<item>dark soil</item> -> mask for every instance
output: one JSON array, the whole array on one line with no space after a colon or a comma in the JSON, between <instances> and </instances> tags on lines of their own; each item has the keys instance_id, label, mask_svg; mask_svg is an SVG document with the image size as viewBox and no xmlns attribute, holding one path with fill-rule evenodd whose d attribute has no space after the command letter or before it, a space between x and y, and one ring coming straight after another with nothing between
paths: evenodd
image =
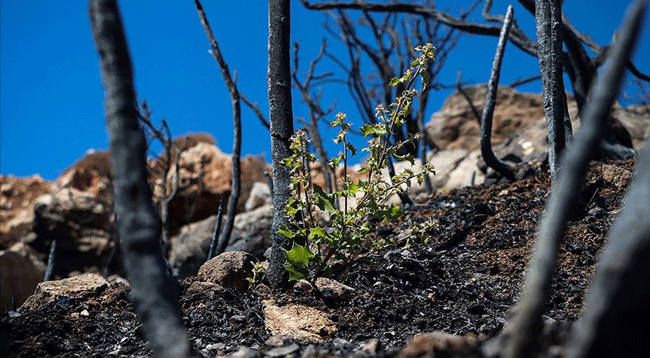
<instances>
[{"instance_id":1,"label":"dark soil","mask_svg":"<svg viewBox=\"0 0 650 358\"><path fill-rule=\"evenodd\" d=\"M352 298L334 301L322 295L306 295L294 289L273 297L278 304L297 302L325 311L337 326L338 332L327 342L282 342L277 349L265 343L271 335L264 327L262 300L270 297L258 289L246 294L233 290L209 290L189 295L185 292L193 280L189 279L181 283L181 306L196 356L212 357L237 352L245 356L296 357L361 354L359 349L372 339L378 339L383 349L367 349L366 355L394 356L416 333L438 331L469 337L479 342L497 335L505 323L508 311L517 299L535 235L535 228L549 194L550 184L546 168L530 168L528 178L516 182L477 186L436 194L424 209L411 210L402 221L379 224L373 235L395 240L406 227L404 220L420 220L431 217L438 219L440 231L430 235L427 243L415 244L407 248L400 244L381 249L367 248L349 266L335 274L333 278L354 288ZM129 300L129 288L114 282L98 297L61 299L35 311L23 312L17 316L4 313L0 321L0 347L7 343L10 357L127 357L152 355L141 334L141 326ZM544 320L556 332L549 345L562 343L568 325L579 317L586 290L608 231L621 202L625 189L605 180L602 174L602 163L593 162L587 175L581 201L583 210L575 213L560 251L559 265ZM634 160L607 163L633 171ZM241 347L257 349L248 352Z\"/></svg>"}]
</instances>

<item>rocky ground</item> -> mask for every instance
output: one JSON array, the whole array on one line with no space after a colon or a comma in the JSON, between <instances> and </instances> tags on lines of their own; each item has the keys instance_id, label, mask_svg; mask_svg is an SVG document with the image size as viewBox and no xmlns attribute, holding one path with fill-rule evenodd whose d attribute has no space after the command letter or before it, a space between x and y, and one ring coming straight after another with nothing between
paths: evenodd
<instances>
[{"instance_id":1,"label":"rocky ground","mask_svg":"<svg viewBox=\"0 0 650 358\"><path fill-rule=\"evenodd\" d=\"M422 209L410 210L404 220L420 220L434 216L439 222L440 230L430 235L427 242L405 247L399 240L406 227L402 221L378 224L373 235L398 241L397 245L381 248L366 248L351 260L351 264L335 274L333 279L354 289L348 296L338 297L326 290L320 292L299 286L280 294L273 294L262 284L246 293L231 289L189 290L196 277L190 277L181 283L181 307L195 353L199 358L232 354L241 357L376 356L380 357L455 356L478 357L495 355L493 340L505 323L508 311L516 301L535 235L535 228L549 194L550 184L546 166L529 167L526 178L515 182L476 186L436 193ZM37 309L2 313L0 321L0 357L135 357L152 355L142 337L141 326L129 300L129 287L115 281L99 292L83 297L61 297ZM544 318L546 323L543 342L545 356L554 356L566 338L570 324L579 317L585 293L609 228L617 212L633 170L634 159L625 161L593 162L586 179L581 201L583 210L575 213L561 248L558 269ZM307 312L318 312L326 318L325 328L312 330L313 338L291 339L274 335L267 323L270 308L295 308L296 318ZM423 335L407 344L417 333L442 331Z\"/></svg>"}]
</instances>

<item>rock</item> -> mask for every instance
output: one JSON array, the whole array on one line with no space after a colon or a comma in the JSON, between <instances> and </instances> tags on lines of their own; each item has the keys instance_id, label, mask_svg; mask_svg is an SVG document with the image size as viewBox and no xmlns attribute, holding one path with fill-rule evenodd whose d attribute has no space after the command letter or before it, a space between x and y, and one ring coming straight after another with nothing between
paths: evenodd
<instances>
[{"instance_id":1,"label":"rock","mask_svg":"<svg viewBox=\"0 0 650 358\"><path fill-rule=\"evenodd\" d=\"M104 202L110 202L112 198L110 155L108 151L96 151L91 149L87 151L86 155L64 171L55 183L57 191L62 188L72 188L91 195Z\"/></svg>"},{"instance_id":2,"label":"rock","mask_svg":"<svg viewBox=\"0 0 650 358\"><path fill-rule=\"evenodd\" d=\"M374 338L372 339L371 339L362 346L360 350L362 353L373 356L377 356L379 354L383 353L384 351L383 347L379 339L375 338Z\"/></svg>"},{"instance_id":3,"label":"rock","mask_svg":"<svg viewBox=\"0 0 650 358\"><path fill-rule=\"evenodd\" d=\"M178 236L173 237L171 241L170 261L173 267L178 270L180 278L185 278L197 274L200 266L206 261L216 222L216 216L212 216L206 219L182 227ZM227 246L226 251L246 251L261 260L265 250L272 244L270 239L272 219L272 206L268 205L246 213L241 213L236 216L229 246Z\"/></svg>"},{"instance_id":4,"label":"rock","mask_svg":"<svg viewBox=\"0 0 650 358\"><path fill-rule=\"evenodd\" d=\"M281 306L276 306L272 300L263 300L264 307L265 325L266 329L275 334L279 334L301 342L309 342L325 340L331 338L333 334L337 332L336 325L326 316L328 315L314 308L299 304L291 303Z\"/></svg>"},{"instance_id":5,"label":"rock","mask_svg":"<svg viewBox=\"0 0 650 358\"><path fill-rule=\"evenodd\" d=\"M273 219L273 206L270 204L258 208L250 212L238 214L235 218L234 226L229 246L226 249L226 251L247 251L261 261L264 257L264 253L271 245L271 227Z\"/></svg>"},{"instance_id":6,"label":"rock","mask_svg":"<svg viewBox=\"0 0 650 358\"><path fill-rule=\"evenodd\" d=\"M200 267L205 263L216 223L216 215L203 220L182 227L179 234L171 239L171 247L169 260L171 264L178 272L180 278L183 279L197 274Z\"/></svg>"},{"instance_id":7,"label":"rock","mask_svg":"<svg viewBox=\"0 0 650 358\"><path fill-rule=\"evenodd\" d=\"M638 150L643 146L650 133L650 104L646 104L645 106L639 105L624 107L621 106L617 103L614 104L612 112L612 117L617 118L629 132L634 148Z\"/></svg>"},{"instance_id":8,"label":"rock","mask_svg":"<svg viewBox=\"0 0 650 358\"><path fill-rule=\"evenodd\" d=\"M108 283L102 276L90 273L60 280L43 282L39 283L34 294L28 298L26 302L20 307L20 311L30 311L38 309L50 302L57 300L64 297L73 298L80 298L92 295L99 295L102 291L108 287Z\"/></svg>"},{"instance_id":9,"label":"rock","mask_svg":"<svg viewBox=\"0 0 650 358\"><path fill-rule=\"evenodd\" d=\"M19 239L31 226L34 218L33 211L33 203L39 197L52 191L55 185L52 182L46 181L37 175L26 178L18 178L11 176L0 175L0 250L9 248L20 240Z\"/></svg>"},{"instance_id":10,"label":"rock","mask_svg":"<svg viewBox=\"0 0 650 358\"><path fill-rule=\"evenodd\" d=\"M227 355L226 358L258 358L262 357L262 355L260 351L256 349L252 349L244 346L242 346L235 352Z\"/></svg>"},{"instance_id":11,"label":"rock","mask_svg":"<svg viewBox=\"0 0 650 358\"><path fill-rule=\"evenodd\" d=\"M427 139L441 150L454 149L477 150L480 145L480 128L479 121L474 117L470 105L462 94L457 91L448 97L445 101L442 108L432 116L431 120L426 125L426 131ZM512 88L508 87L499 87L497 94L497 103L493 117L492 144L497 145L506 137L536 121L544 117L543 102L541 95L537 94L520 93ZM482 84L465 88L475 107L479 109L483 108L488 85ZM572 106L576 102L570 97L568 106Z\"/></svg>"},{"instance_id":12,"label":"rock","mask_svg":"<svg viewBox=\"0 0 650 358\"><path fill-rule=\"evenodd\" d=\"M466 186L474 185L483 183L485 179L485 175L480 170L478 166L479 158L481 157L480 150L476 150L471 152L461 161L458 164L448 175L448 179L442 187L444 190L449 190Z\"/></svg>"},{"instance_id":13,"label":"rock","mask_svg":"<svg viewBox=\"0 0 650 358\"><path fill-rule=\"evenodd\" d=\"M479 352L478 345L478 340L474 337L470 335L462 337L439 331L427 333L422 333L415 336L410 341L395 358L439 357L437 356L454 357L476 356Z\"/></svg>"},{"instance_id":14,"label":"rock","mask_svg":"<svg viewBox=\"0 0 650 358\"><path fill-rule=\"evenodd\" d=\"M246 252L237 251L226 252L208 261L200 267L197 276L197 281L210 282L226 288L234 288L242 292L246 292L251 284L245 279L252 276L254 257Z\"/></svg>"},{"instance_id":15,"label":"rock","mask_svg":"<svg viewBox=\"0 0 650 358\"><path fill-rule=\"evenodd\" d=\"M52 240L57 240L55 275L66 277L72 271L85 271L93 267L100 269L107 265L115 252L115 243L109 234L113 229L113 219L110 203L102 200L91 192L84 192L71 187L65 187L48 194L39 197L34 204L34 222L30 233L23 239L39 252L47 256Z\"/></svg>"},{"instance_id":16,"label":"rock","mask_svg":"<svg viewBox=\"0 0 650 358\"><path fill-rule=\"evenodd\" d=\"M628 170L614 165L604 164L602 166L602 172L603 178L606 183L612 184L620 188L626 187L634 174Z\"/></svg>"},{"instance_id":17,"label":"rock","mask_svg":"<svg viewBox=\"0 0 650 358\"><path fill-rule=\"evenodd\" d=\"M175 197L171 200L169 213L170 219L170 230L174 235L185 224L196 222L216 214L220 200L228 200L231 189L232 167L231 156L225 154L213 144L204 141L200 141L193 146L181 153L178 166L179 180L179 188ZM241 162L241 193L237 211L242 211L245 200L249 195L254 182L265 181L264 170L268 167L262 157L244 157ZM157 203L163 195L162 184L160 177L153 177L155 199ZM176 184L175 166L167 174L168 193L171 190L171 186Z\"/></svg>"},{"instance_id":18,"label":"rock","mask_svg":"<svg viewBox=\"0 0 650 358\"><path fill-rule=\"evenodd\" d=\"M499 87L497 94L497 103L493 117L493 129L491 135L492 146L496 156L500 158L512 155L524 161L532 157L538 157L548 151L545 116L543 108L543 97L539 94L520 93L509 87ZM426 139L440 150L461 149L472 151L480 148L480 126L464 96L456 91L446 99L441 109L432 116L426 127ZM650 121L650 106L632 106L624 109L616 103L608 120L603 142L600 149L600 155L606 158L626 158L635 154L633 147L639 148L648 136L648 125ZM485 84L465 88L476 108L483 109L487 88ZM578 132L580 125L577 104L572 97L568 94L567 103L574 133Z\"/></svg>"},{"instance_id":19,"label":"rock","mask_svg":"<svg viewBox=\"0 0 650 358\"><path fill-rule=\"evenodd\" d=\"M47 267L36 257L36 252L23 242L18 242L6 250L0 251L0 311L7 310L14 310L12 303L12 298L16 307L22 305L34 292L37 286L43 279Z\"/></svg>"},{"instance_id":20,"label":"rock","mask_svg":"<svg viewBox=\"0 0 650 358\"><path fill-rule=\"evenodd\" d=\"M322 277L316 278L315 285L316 287L326 298L336 300L348 299L355 290L351 287L334 280L328 278Z\"/></svg>"},{"instance_id":21,"label":"rock","mask_svg":"<svg viewBox=\"0 0 650 358\"><path fill-rule=\"evenodd\" d=\"M191 283L189 288L187 290L186 295L190 295L201 292L214 289L223 289L223 287L217 284L210 282L195 281Z\"/></svg>"},{"instance_id":22,"label":"rock","mask_svg":"<svg viewBox=\"0 0 650 358\"><path fill-rule=\"evenodd\" d=\"M273 204L272 203L270 190L268 184L265 182L255 182L246 201L245 206L246 213L262 206Z\"/></svg>"}]
</instances>

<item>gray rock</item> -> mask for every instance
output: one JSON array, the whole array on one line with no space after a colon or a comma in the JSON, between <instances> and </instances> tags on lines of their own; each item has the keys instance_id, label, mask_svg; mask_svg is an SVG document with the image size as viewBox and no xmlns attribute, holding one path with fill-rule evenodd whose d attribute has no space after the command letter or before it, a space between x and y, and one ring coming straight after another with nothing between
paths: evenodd
<instances>
[{"instance_id":1,"label":"gray rock","mask_svg":"<svg viewBox=\"0 0 650 358\"><path fill-rule=\"evenodd\" d=\"M179 234L171 239L170 263L177 270L181 279L197 274L200 266L206 261L216 222L216 216L212 216L206 219L182 227ZM264 252L270 246L271 242L272 206L268 205L258 208L250 212L238 214L235 218L233 231L226 252L233 251L245 251L262 260Z\"/></svg>"},{"instance_id":2,"label":"gray rock","mask_svg":"<svg viewBox=\"0 0 650 358\"><path fill-rule=\"evenodd\" d=\"M263 206L267 205L272 204L270 190L267 183L261 182L255 182L252 187L248 198L245 204L245 210L248 212Z\"/></svg>"}]
</instances>

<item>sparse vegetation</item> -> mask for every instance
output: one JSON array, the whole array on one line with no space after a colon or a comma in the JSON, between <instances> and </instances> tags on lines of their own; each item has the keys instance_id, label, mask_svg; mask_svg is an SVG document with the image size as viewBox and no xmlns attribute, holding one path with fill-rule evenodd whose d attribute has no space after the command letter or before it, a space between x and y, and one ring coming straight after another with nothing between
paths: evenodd
<instances>
[{"instance_id":1,"label":"sparse vegetation","mask_svg":"<svg viewBox=\"0 0 650 358\"><path fill-rule=\"evenodd\" d=\"M292 138L291 144L292 156L283 162L290 169L291 179L290 189L293 194L285 206L289 223L280 227L280 232L288 238L307 240L304 245L294 241L291 250L285 250L287 262L284 267L289 271L291 280L306 279L312 282L321 275L331 276L332 267L329 260L336 259L345 262L362 245L368 242L367 237L374 220L384 221L393 220L403 215L404 211L398 205L385 202L391 195L401 193L411 185L411 180L416 179L421 185L426 175L435 174L434 168L429 164L421 165L417 172L407 169L387 181L382 175L388 157L408 161L413 165L415 160L411 154L399 155L399 150L405 145L418 139L418 135L391 145L390 138L394 128L400 126L412 109L411 105L418 92L412 88L418 77L422 77L423 88L428 82L427 64L435 59L433 44L426 44L415 49L421 53L404 75L391 81L391 86L404 85L405 91L387 108L381 105L376 108L377 123L362 125L361 131L365 137L369 137L368 146L361 151L368 152L369 157L359 172L367 174L367 179L353 181L348 172L349 159L357 154L357 149L347 138L351 125L346 120L346 114L339 113L330 126L340 128L335 143L340 144L344 149L329 163L333 168L343 164L344 174L334 193L327 193L319 186L313 183L310 172L310 163L316 160L316 156L307 150L308 139L306 131L298 131ZM418 237L423 238L429 230L436 228L436 222L432 218L423 224L412 226L413 234L406 239L407 246ZM370 241L370 244L381 246L394 243L383 241ZM339 209L335 203L342 199ZM330 219L323 219L325 213Z\"/></svg>"}]
</instances>

